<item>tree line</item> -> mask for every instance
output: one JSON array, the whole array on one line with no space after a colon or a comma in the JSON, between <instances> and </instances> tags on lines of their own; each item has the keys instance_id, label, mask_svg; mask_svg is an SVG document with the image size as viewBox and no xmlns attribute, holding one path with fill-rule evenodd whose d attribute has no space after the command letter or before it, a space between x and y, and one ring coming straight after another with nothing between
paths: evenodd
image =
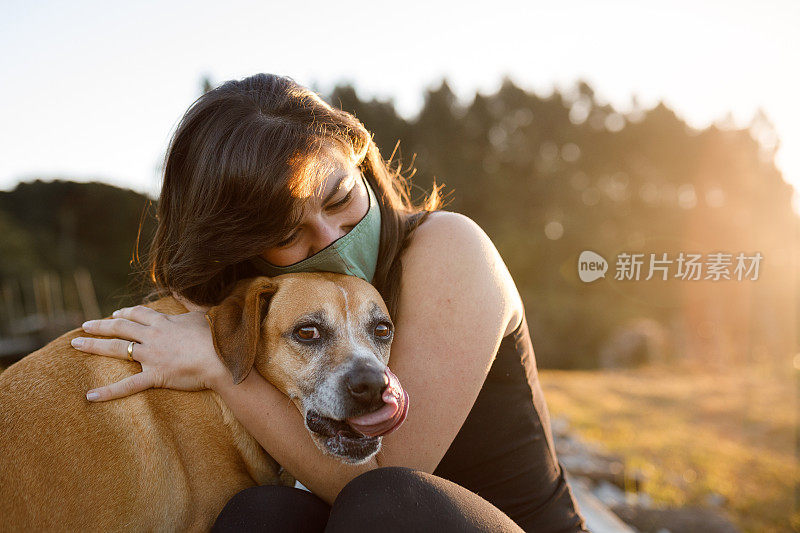
<instances>
[{"instance_id":1,"label":"tree line","mask_svg":"<svg viewBox=\"0 0 800 533\"><path fill-rule=\"evenodd\" d=\"M782 358L791 352L796 323L798 237L800 222L791 207L792 190L775 166L776 137L769 119L760 110L747 128L713 125L701 130L694 129L664 104L622 113L598 101L590 85L580 80L567 95L556 90L546 97L524 90L507 77L494 95L477 93L469 104L460 104L446 80L425 93L424 102L416 117L402 118L391 100L363 99L352 85L338 85L325 99L357 116L373 134L384 158L395 152L394 160L411 176L412 194L418 200L436 184L443 184L448 209L472 217L492 238L513 276L523 298L539 365L543 367L588 368L598 365L601 354L628 339L643 317L662 329L664 357L708 357L723 363ZM107 184L35 180L0 195L0 279L21 279L34 270L70 271L83 266L91 272L103 312L134 303L143 295L134 273L141 268L133 254L138 228L142 223L141 249L146 249L153 231L155 199ZM667 253L671 259L681 252L759 252L764 256L759 281L614 280L614 258L621 253ZM584 284L577 276L577 259L583 250L593 250L610 262L606 279ZM640 350L647 336L631 343ZM205 79L204 91L213 86Z\"/></svg>"}]
</instances>

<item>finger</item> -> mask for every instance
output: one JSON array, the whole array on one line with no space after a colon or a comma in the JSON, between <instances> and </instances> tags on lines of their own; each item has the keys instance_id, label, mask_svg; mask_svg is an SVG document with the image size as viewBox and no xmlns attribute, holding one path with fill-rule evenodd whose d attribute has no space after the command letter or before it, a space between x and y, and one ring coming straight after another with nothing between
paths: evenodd
<instances>
[{"instance_id":1,"label":"finger","mask_svg":"<svg viewBox=\"0 0 800 533\"><path fill-rule=\"evenodd\" d=\"M127 377L120 381L112 384L91 390L87 392L87 400L92 401L106 401L125 397L145 390L154 386L155 382L153 374L149 372L144 371Z\"/></svg>"},{"instance_id":2,"label":"finger","mask_svg":"<svg viewBox=\"0 0 800 533\"><path fill-rule=\"evenodd\" d=\"M93 334L111 337L119 337L140 342L142 341L147 326L140 323L122 318L114 318L110 319L92 320L85 322L82 326L85 331Z\"/></svg>"},{"instance_id":3,"label":"finger","mask_svg":"<svg viewBox=\"0 0 800 533\"><path fill-rule=\"evenodd\" d=\"M146 325L151 325L158 319L163 318L163 314L151 308L140 305L131 307L127 307L117 310L112 313L113 317L123 318Z\"/></svg>"},{"instance_id":4,"label":"finger","mask_svg":"<svg viewBox=\"0 0 800 533\"><path fill-rule=\"evenodd\" d=\"M73 347L83 352L113 357L120 359L128 359L128 347L131 341L119 339L102 339L83 337L76 337L71 342ZM141 361L141 357L145 355L146 350L143 345L139 343L135 343L133 347L133 352L132 356L136 361Z\"/></svg>"}]
</instances>

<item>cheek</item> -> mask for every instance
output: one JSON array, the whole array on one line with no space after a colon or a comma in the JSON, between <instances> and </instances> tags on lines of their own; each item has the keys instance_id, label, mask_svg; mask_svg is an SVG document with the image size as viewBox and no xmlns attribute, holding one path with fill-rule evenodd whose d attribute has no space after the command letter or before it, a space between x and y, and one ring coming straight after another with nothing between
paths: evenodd
<instances>
[{"instance_id":1,"label":"cheek","mask_svg":"<svg viewBox=\"0 0 800 533\"><path fill-rule=\"evenodd\" d=\"M276 266L287 266L300 261L305 258L304 248L298 244L290 247L281 249L269 249L261 255L267 260L267 261Z\"/></svg>"},{"instance_id":2,"label":"cheek","mask_svg":"<svg viewBox=\"0 0 800 533\"><path fill-rule=\"evenodd\" d=\"M286 395L291 397L302 395L307 386L307 370L303 361L297 358L296 355L289 350L273 352L268 361L263 361L259 364L256 364L256 368L263 377L269 381L277 388Z\"/></svg>"},{"instance_id":3,"label":"cheek","mask_svg":"<svg viewBox=\"0 0 800 533\"><path fill-rule=\"evenodd\" d=\"M353 226L359 222L366 214L369 208L369 199L366 190L361 186L359 197L354 197L348 210L348 216L350 219L350 225Z\"/></svg>"}]
</instances>

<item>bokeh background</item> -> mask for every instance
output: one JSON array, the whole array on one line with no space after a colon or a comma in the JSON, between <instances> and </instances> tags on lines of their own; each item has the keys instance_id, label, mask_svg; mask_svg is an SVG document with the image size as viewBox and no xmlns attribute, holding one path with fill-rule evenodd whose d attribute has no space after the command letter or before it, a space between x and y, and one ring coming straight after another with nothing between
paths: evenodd
<instances>
[{"instance_id":1,"label":"bokeh background","mask_svg":"<svg viewBox=\"0 0 800 533\"><path fill-rule=\"evenodd\" d=\"M0 2L0 368L69 329L142 298L136 242L144 249L152 232L163 157L169 137L192 100L222 82L264 71L288 75L359 118L372 133L383 154L406 167L416 199L443 182L448 209L470 215L494 241L523 296L545 394L555 425L567 468L588 478L587 488L631 527L643 531L692 531L696 524L723 517L719 530L790 531L800 528L797 451L800 306L800 5L793 1L739 2L509 2L474 3L240 2L25 2ZM651 253L674 261L681 254L731 254L728 279L681 279L673 261L666 281L658 274L646 280ZM589 249L609 261L606 277L588 283L578 277L578 256ZM645 254L639 280L615 276L619 254ZM738 279L733 271L737 254L762 256L758 271Z\"/></svg>"}]
</instances>

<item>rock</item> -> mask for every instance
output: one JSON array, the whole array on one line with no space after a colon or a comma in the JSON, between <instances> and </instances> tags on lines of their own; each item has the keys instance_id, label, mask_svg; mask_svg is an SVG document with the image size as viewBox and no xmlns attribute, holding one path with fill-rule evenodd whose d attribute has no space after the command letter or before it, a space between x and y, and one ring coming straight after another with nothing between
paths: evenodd
<instances>
[{"instance_id":1,"label":"rock","mask_svg":"<svg viewBox=\"0 0 800 533\"><path fill-rule=\"evenodd\" d=\"M611 506L626 503L626 493L615 485L603 480L598 483L592 490L592 493L607 506Z\"/></svg>"},{"instance_id":2,"label":"rock","mask_svg":"<svg viewBox=\"0 0 800 533\"><path fill-rule=\"evenodd\" d=\"M635 505L644 508L650 508L654 507L654 503L652 497L648 494L644 492L640 492L636 493L632 492L627 492L629 493L625 493L626 497L626 503L631 505Z\"/></svg>"},{"instance_id":3,"label":"rock","mask_svg":"<svg viewBox=\"0 0 800 533\"><path fill-rule=\"evenodd\" d=\"M554 437L564 437L569 435L570 424L567 418L563 415L551 418L551 430Z\"/></svg>"},{"instance_id":4,"label":"rock","mask_svg":"<svg viewBox=\"0 0 800 533\"><path fill-rule=\"evenodd\" d=\"M705 533L740 533L740 531L720 510L700 507L689 507L654 509L627 504L611 506L611 510L621 519L644 533L656 533L665 529L673 533L691 533L699 531Z\"/></svg>"},{"instance_id":5,"label":"rock","mask_svg":"<svg viewBox=\"0 0 800 533\"><path fill-rule=\"evenodd\" d=\"M613 457L601 457L586 455L564 455L559 457L565 469L575 476L585 477L596 483L607 482L617 486L620 490L637 492L642 491L645 479L640 471L626 471L623 462Z\"/></svg>"},{"instance_id":6,"label":"rock","mask_svg":"<svg viewBox=\"0 0 800 533\"><path fill-rule=\"evenodd\" d=\"M585 520L587 529L593 533L636 533L635 530L628 526L605 505L594 496L588 488L588 481L565 474L578 506L579 511Z\"/></svg>"},{"instance_id":7,"label":"rock","mask_svg":"<svg viewBox=\"0 0 800 533\"><path fill-rule=\"evenodd\" d=\"M725 505L728 500L725 496L718 493L712 492L707 495L704 499L705 504L710 507L721 507Z\"/></svg>"},{"instance_id":8,"label":"rock","mask_svg":"<svg viewBox=\"0 0 800 533\"><path fill-rule=\"evenodd\" d=\"M640 317L631 320L616 328L600 349L599 354L601 368L629 368L644 364L661 363L666 363L669 343L669 333L667 329L654 319Z\"/></svg>"}]
</instances>

